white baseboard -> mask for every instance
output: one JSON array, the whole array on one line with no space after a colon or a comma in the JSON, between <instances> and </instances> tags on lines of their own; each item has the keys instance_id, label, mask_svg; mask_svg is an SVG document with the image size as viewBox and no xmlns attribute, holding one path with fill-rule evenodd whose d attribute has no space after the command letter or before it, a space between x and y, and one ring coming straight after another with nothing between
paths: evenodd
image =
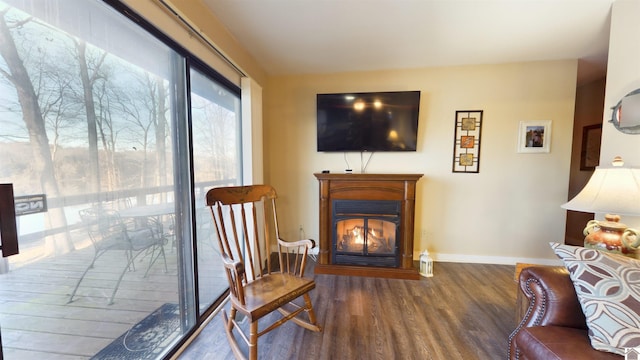
<instances>
[{"instance_id":1,"label":"white baseboard","mask_svg":"<svg viewBox=\"0 0 640 360\"><path fill-rule=\"evenodd\" d=\"M437 253L431 254L430 255L435 262L447 262L470 263L492 264L509 265L514 265L517 263L538 264L543 265L562 265L563 263L560 259L540 258L509 257L495 256L465 255L467 254L441 254ZM419 253L414 254L414 259L419 260Z\"/></svg>"}]
</instances>

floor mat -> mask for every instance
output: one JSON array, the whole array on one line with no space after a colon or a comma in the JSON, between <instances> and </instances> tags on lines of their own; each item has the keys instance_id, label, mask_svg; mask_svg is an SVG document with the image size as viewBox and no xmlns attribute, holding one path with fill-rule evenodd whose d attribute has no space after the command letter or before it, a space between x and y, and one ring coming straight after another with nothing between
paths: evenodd
<instances>
[{"instance_id":1,"label":"floor mat","mask_svg":"<svg viewBox=\"0 0 640 360\"><path fill-rule=\"evenodd\" d=\"M180 325L180 317L178 304L167 303L157 309L91 358L96 360L119 359L154 359L164 352L167 347L175 338Z\"/></svg>"}]
</instances>

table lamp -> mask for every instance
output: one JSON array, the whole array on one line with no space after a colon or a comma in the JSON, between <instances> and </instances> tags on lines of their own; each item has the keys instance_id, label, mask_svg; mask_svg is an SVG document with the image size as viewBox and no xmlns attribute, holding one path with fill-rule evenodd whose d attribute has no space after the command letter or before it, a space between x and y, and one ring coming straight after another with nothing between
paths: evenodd
<instances>
[{"instance_id":1,"label":"table lamp","mask_svg":"<svg viewBox=\"0 0 640 360\"><path fill-rule=\"evenodd\" d=\"M618 253L633 257L640 257L640 252L637 248L640 244L640 232L627 226L619 221L621 215L634 216L640 216L640 169L625 167L621 157L615 157L611 166L606 167L602 166L597 167L586 185L575 197L560 207L569 210L596 213L605 213L605 221L590 220L584 230L585 239L584 246L589 248Z\"/></svg>"}]
</instances>

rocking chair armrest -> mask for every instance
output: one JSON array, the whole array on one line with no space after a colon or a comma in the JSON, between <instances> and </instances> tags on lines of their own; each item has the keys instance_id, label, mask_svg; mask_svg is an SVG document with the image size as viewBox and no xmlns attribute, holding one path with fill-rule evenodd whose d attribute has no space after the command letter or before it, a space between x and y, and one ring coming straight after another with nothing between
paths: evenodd
<instances>
[{"instance_id":1,"label":"rocking chair armrest","mask_svg":"<svg viewBox=\"0 0 640 360\"><path fill-rule=\"evenodd\" d=\"M245 266L241 261L237 260L233 260L225 254L222 254L223 265L226 271L231 285L230 290L233 295L237 298L240 303L244 304L245 299L244 293L243 280L245 276Z\"/></svg>"},{"instance_id":2,"label":"rocking chair armrest","mask_svg":"<svg viewBox=\"0 0 640 360\"><path fill-rule=\"evenodd\" d=\"M225 268L231 271L236 275L240 276L244 275L245 269L244 270L244 265L241 261L237 260L233 260L225 254L222 254L222 258L223 264Z\"/></svg>"}]
</instances>

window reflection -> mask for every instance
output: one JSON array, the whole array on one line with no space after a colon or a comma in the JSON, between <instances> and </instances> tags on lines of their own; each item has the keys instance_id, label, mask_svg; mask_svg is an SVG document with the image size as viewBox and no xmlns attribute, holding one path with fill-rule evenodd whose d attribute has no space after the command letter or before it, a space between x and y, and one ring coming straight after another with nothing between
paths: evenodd
<instances>
[{"instance_id":1,"label":"window reflection","mask_svg":"<svg viewBox=\"0 0 640 360\"><path fill-rule=\"evenodd\" d=\"M201 248L197 262L209 278L201 277L201 310L211 304L225 289L217 285L216 274L221 270L207 237L209 219L202 216L202 196L210 186L238 183L240 165L239 96L203 74L211 72L210 68L191 72L174 64L186 64L185 58L101 1L73 0L39 2L17 0L0 2L0 112L0 183L13 183L15 196L41 195L48 205L42 211L17 217L21 254L0 260L0 327L5 358L40 359L62 354L87 358L97 354L109 356L120 351L136 351L136 357L161 357L195 325L198 313L193 305L194 291L193 238ZM173 89L187 87L173 82L185 80L191 74L191 105ZM180 224L191 224L191 207L195 207L197 234ZM191 123L173 116L187 114L190 107L193 118ZM178 128L192 123L192 138ZM193 171L193 189L189 180Z\"/></svg>"}]
</instances>

